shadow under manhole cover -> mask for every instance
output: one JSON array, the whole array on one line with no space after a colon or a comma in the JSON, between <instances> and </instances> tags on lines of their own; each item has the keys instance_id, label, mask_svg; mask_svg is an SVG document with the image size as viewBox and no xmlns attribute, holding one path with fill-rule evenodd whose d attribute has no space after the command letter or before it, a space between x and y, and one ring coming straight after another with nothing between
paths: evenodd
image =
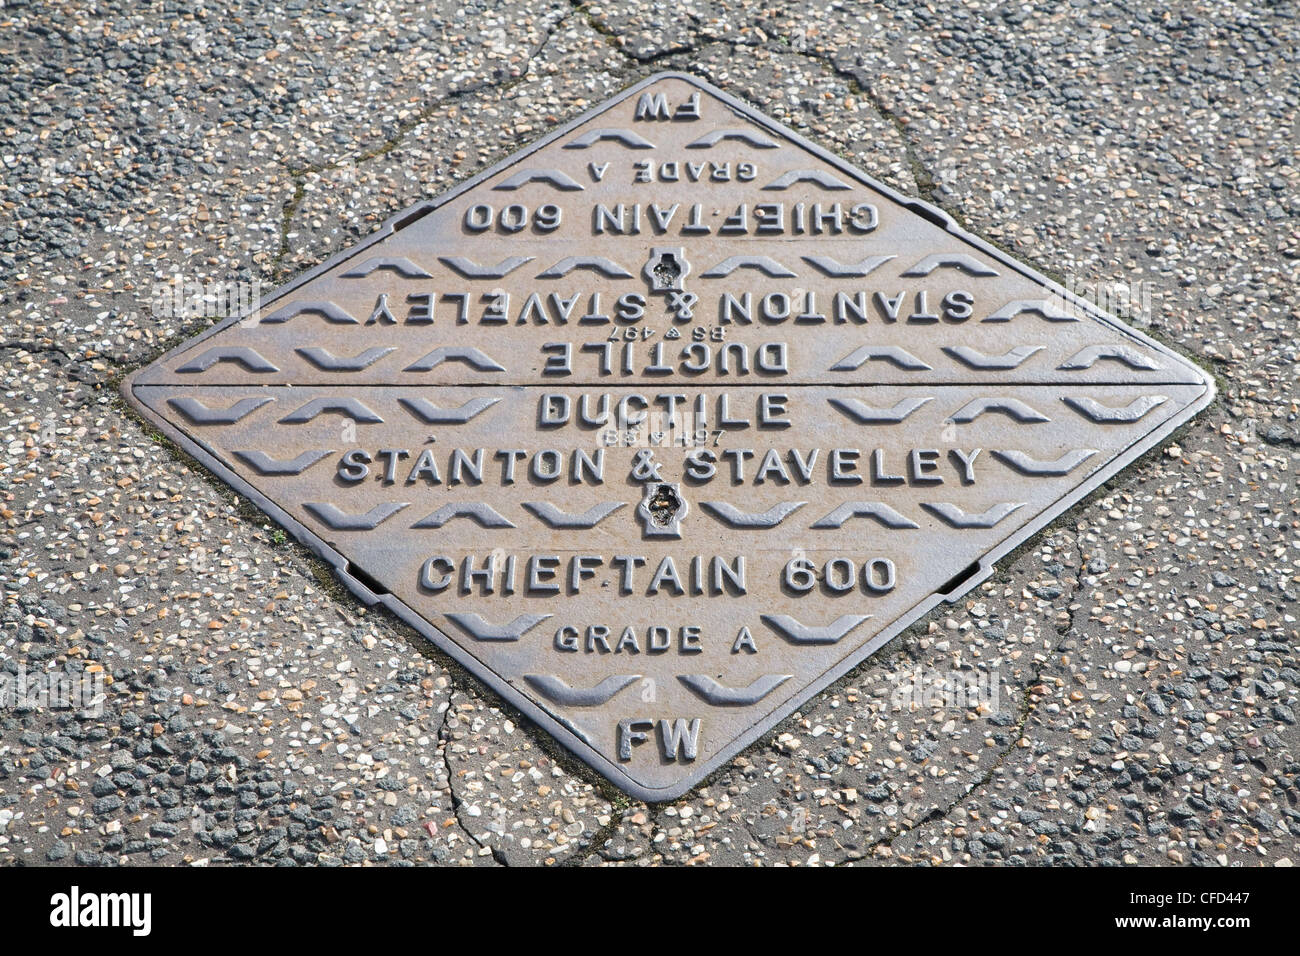
<instances>
[{"instance_id":1,"label":"shadow under manhole cover","mask_svg":"<svg viewBox=\"0 0 1300 956\"><path fill-rule=\"evenodd\" d=\"M654 801L675 798L927 611L978 583L998 559L1210 402L1213 383L1196 366L955 227L943 213L885 187L745 105L693 77L664 73L639 84L447 194L398 215L370 238L281 289L254 314L221 323L130 377L125 394L162 431L327 559L355 594L391 608L629 794Z\"/></svg>"}]
</instances>

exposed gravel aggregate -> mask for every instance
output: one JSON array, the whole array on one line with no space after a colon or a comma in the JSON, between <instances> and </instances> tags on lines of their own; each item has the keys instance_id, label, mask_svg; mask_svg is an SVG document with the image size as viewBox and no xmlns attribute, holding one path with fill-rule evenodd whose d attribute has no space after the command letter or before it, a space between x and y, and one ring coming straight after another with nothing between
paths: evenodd
<instances>
[{"instance_id":1,"label":"exposed gravel aggregate","mask_svg":"<svg viewBox=\"0 0 1300 956\"><path fill-rule=\"evenodd\" d=\"M1300 860L1300 686L1297 321L1300 310L1300 13L1294 3L1157 5L974 3L934 8L912 3L397 3L368 7L296 0L208 9L186 3L9 3L0 8L0 315L0 669L102 674L104 712L0 709L0 863L592 865L717 864L1290 865ZM267 520L148 433L117 398L115 379L196 326L150 309L150 289L172 277L277 284L349 246L397 210L447 189L634 81L662 69L692 70L905 192L937 203L968 227L1061 281L1143 283L1153 290L1148 330L1213 367L1221 399L1179 436L1039 537L960 603L943 608L806 706L689 796L669 806L631 803L394 619L358 604ZM916 671L997 676L996 708L909 708L896 700Z\"/></svg>"}]
</instances>

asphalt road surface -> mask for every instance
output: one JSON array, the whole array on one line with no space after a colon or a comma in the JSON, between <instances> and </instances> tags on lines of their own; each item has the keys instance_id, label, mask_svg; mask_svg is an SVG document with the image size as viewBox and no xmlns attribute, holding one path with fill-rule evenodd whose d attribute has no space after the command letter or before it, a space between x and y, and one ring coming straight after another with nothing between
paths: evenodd
<instances>
[{"instance_id":1,"label":"asphalt road surface","mask_svg":"<svg viewBox=\"0 0 1300 956\"><path fill-rule=\"evenodd\" d=\"M0 9L0 311L0 529L0 669L11 681L55 670L104 687L102 714L4 701L0 709L0 863L585 865L774 864L1289 866L1300 860L1297 623L1297 273L1300 268L1300 13L1295 3L1137 5L984 3L930 10L917 3L391 3L360 12L343 3L6 3ZM1177 436L1040 535L962 602L933 615L802 709L684 799L667 806L629 801L389 615L367 611L272 523L150 435L118 396L120 377L214 320L169 316L154 291L170 281L261 283L265 291L355 242L398 209L437 194L637 80L666 68L694 72L907 194L936 203L965 226L1077 291L1128 289L1135 307L1121 316L1199 361L1219 378L1218 401ZM912 675L971 669L998 676L992 707L899 706Z\"/></svg>"}]
</instances>

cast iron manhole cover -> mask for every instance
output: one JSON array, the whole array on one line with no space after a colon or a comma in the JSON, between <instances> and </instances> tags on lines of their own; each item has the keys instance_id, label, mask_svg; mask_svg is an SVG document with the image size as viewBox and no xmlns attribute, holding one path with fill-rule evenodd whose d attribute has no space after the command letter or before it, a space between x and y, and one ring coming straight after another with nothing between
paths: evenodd
<instances>
[{"instance_id":1,"label":"cast iron manhole cover","mask_svg":"<svg viewBox=\"0 0 1300 956\"><path fill-rule=\"evenodd\" d=\"M629 794L649 800L674 799L941 601L955 599L987 575L993 563L1210 402L1213 382L1194 365L959 229L940 211L903 197L733 98L690 76L664 73L637 85L444 196L401 213L370 238L281 289L254 315L230 320L174 350L127 380L126 395L153 424L330 562L353 593L396 612Z\"/></svg>"}]
</instances>

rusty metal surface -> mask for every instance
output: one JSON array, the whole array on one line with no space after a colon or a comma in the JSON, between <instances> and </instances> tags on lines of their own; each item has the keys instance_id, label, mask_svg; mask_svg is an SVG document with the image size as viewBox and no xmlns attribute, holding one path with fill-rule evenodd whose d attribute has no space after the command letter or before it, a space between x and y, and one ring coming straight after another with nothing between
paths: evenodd
<instances>
[{"instance_id":1,"label":"rusty metal surface","mask_svg":"<svg viewBox=\"0 0 1300 956\"><path fill-rule=\"evenodd\" d=\"M353 592L400 615L627 792L650 801L675 798L939 602L957 598L989 573L995 561L1162 438L1211 400L1213 384L1197 367L960 230L938 210L898 195L696 78L666 73L645 81L438 200L405 211L369 239L279 291L258 310L196 337L128 379L127 398L178 443L328 560Z\"/></svg>"}]
</instances>

